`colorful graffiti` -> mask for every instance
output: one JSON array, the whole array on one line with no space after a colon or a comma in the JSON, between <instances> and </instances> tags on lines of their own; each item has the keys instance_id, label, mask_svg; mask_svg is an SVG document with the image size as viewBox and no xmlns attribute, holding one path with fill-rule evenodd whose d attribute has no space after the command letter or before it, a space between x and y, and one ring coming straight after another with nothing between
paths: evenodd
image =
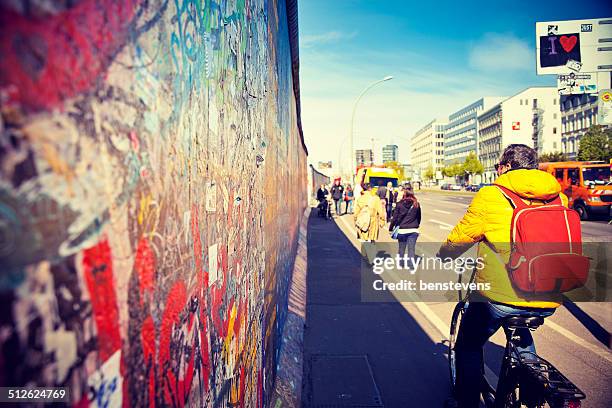
<instances>
[{"instance_id":1,"label":"colorful graffiti","mask_svg":"<svg viewBox=\"0 0 612 408\"><path fill-rule=\"evenodd\" d=\"M287 313L287 294L297 246L298 228L306 202L306 152L301 138L285 0L81 0L62 2L34 0L2 2L0 13L0 386L68 386L74 407L150 406L206 406L259 407L268 405L279 357L280 338Z\"/></svg>"}]
</instances>

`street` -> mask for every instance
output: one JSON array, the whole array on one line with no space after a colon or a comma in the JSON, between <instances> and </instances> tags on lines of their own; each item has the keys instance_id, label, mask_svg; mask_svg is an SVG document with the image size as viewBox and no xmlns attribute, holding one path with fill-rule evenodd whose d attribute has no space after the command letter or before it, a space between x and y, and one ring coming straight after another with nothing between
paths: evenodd
<instances>
[{"instance_id":1,"label":"street","mask_svg":"<svg viewBox=\"0 0 612 408\"><path fill-rule=\"evenodd\" d=\"M332 224L312 215L309 222L308 316L305 337L305 366L304 387L307 406L349 402L366 406L404 407L409 406L441 406L450 395L446 343L454 302L397 302L390 295L389 303L360 303L359 281L360 243L356 240L351 215L337 217ZM583 407L612 406L612 395L609 386L612 376L612 354L609 349L612 326L612 305L608 303L568 303L557 310L534 334L538 354L549 361L587 394ZM429 192L416 192L422 207L419 243L440 243L464 213L471 199L471 195ZM496 383L505 341L504 334L500 329L485 347L485 372L490 382ZM608 241L612 236L612 227L604 221L587 221L582 223L584 240ZM356 356L366 359L371 375L360 374ZM380 241L392 241L386 231ZM329 357L342 355L343 359Z\"/></svg>"}]
</instances>

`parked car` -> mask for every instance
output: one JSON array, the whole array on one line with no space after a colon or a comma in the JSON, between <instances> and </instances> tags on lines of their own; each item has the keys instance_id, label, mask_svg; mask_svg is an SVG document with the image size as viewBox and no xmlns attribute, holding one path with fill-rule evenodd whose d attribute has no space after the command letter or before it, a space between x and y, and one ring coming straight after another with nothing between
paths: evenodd
<instances>
[{"instance_id":1,"label":"parked car","mask_svg":"<svg viewBox=\"0 0 612 408\"><path fill-rule=\"evenodd\" d=\"M445 183L440 186L441 191L442 190L450 190L450 185L449 183Z\"/></svg>"},{"instance_id":2,"label":"parked car","mask_svg":"<svg viewBox=\"0 0 612 408\"><path fill-rule=\"evenodd\" d=\"M462 189L461 185L456 184L452 184L449 186L449 190L456 191L460 191Z\"/></svg>"}]
</instances>

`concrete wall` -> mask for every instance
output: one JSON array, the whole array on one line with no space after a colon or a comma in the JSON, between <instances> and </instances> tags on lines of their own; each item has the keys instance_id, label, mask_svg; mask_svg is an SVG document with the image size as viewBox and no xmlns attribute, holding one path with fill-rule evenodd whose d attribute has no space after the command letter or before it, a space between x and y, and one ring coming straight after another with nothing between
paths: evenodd
<instances>
[{"instance_id":1,"label":"concrete wall","mask_svg":"<svg viewBox=\"0 0 612 408\"><path fill-rule=\"evenodd\" d=\"M279 337L287 311L287 287L294 261L299 223L306 203L306 154L299 125L299 105L296 100L295 56L284 0L85 0L66 2L34 0L1 2L0 8L0 386L67 386L74 406L263 406L272 389L280 347Z\"/></svg>"}]
</instances>

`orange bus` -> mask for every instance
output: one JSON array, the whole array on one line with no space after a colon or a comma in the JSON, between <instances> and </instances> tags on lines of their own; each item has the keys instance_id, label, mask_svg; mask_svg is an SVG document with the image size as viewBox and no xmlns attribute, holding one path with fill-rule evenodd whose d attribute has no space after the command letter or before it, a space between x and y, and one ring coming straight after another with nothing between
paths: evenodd
<instances>
[{"instance_id":1,"label":"orange bus","mask_svg":"<svg viewBox=\"0 0 612 408\"><path fill-rule=\"evenodd\" d=\"M610 205L612 201L611 164L599 161L569 161L565 162L552 162L540 164L540 169L546 171L554 176L562 187L562 191L569 198L569 206L578 212L582 220L587 220L592 215L605 215L610 217Z\"/></svg>"}]
</instances>

